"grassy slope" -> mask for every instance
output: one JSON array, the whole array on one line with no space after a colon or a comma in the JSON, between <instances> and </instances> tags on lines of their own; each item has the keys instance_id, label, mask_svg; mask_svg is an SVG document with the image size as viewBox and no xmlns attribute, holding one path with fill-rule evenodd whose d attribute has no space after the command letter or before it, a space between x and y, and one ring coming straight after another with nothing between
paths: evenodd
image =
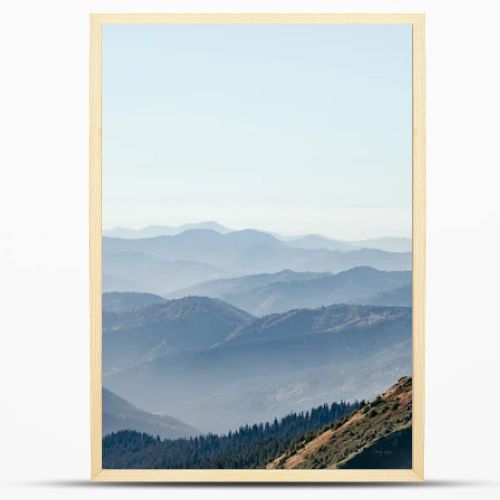
<instances>
[{"instance_id":1,"label":"grassy slope","mask_svg":"<svg viewBox=\"0 0 500 500\"><path fill-rule=\"evenodd\" d=\"M412 377L404 377L375 400L327 429L300 443L268 464L267 469L283 468L287 469L336 468L411 468L412 385Z\"/></svg>"}]
</instances>

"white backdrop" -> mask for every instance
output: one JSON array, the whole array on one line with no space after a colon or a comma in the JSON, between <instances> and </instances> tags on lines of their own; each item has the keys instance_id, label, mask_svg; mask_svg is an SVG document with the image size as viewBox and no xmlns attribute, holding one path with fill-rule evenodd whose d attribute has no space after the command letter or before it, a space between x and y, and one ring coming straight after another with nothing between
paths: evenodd
<instances>
[{"instance_id":1,"label":"white backdrop","mask_svg":"<svg viewBox=\"0 0 500 500\"><path fill-rule=\"evenodd\" d=\"M296 498L313 494L322 499L337 493L344 498L400 498L403 493L409 498L498 498L499 431L498 358L500 329L498 324L500 271L496 262L500 254L499 161L499 10L497 1L278 1L75 1L18 1L2 5L0 98L2 155L0 191L1 419L0 473L7 498L79 498L111 496L116 498L202 495L206 498L251 498L264 492L279 498ZM88 241L88 142L88 12L209 11L294 11L427 12L428 126L428 252L426 474L429 481L425 486L318 487L312 492L297 487L225 488L134 487L130 489L86 484L89 473Z\"/></svg>"}]
</instances>

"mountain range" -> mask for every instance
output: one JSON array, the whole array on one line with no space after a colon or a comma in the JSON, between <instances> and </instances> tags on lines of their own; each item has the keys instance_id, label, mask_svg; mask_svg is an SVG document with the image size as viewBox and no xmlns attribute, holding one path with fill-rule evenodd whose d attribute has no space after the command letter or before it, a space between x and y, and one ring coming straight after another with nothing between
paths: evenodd
<instances>
[{"instance_id":1,"label":"mountain range","mask_svg":"<svg viewBox=\"0 0 500 500\"><path fill-rule=\"evenodd\" d=\"M318 234L309 234L301 236L287 236L276 233L266 232L280 240L288 242L292 246L297 248L312 249L344 250L352 250L364 248L369 248L392 252L410 252L412 249L412 243L410 238L398 237L385 237L370 239L350 241L344 240L334 239ZM170 235L175 235L191 229L206 229L213 230L222 234L235 231L213 221L204 221L204 222L184 224L179 226L151 225L138 229L130 229L122 227L116 227L103 231L103 236L109 237L129 239L139 239Z\"/></svg>"},{"instance_id":2,"label":"mountain range","mask_svg":"<svg viewBox=\"0 0 500 500\"><path fill-rule=\"evenodd\" d=\"M297 272L338 272L360 266L370 266L379 270L392 271L411 270L412 263L411 252L391 252L375 249L332 250L324 248L298 248L269 234L253 230L247 230L222 233L209 229L191 229L178 234L161 236L151 238L131 239L104 237L102 242L103 266L103 291L138 291L154 293L162 295L206 281L223 278L232 278L251 274L274 273L286 270Z\"/></svg>"},{"instance_id":3,"label":"mountain range","mask_svg":"<svg viewBox=\"0 0 500 500\"><path fill-rule=\"evenodd\" d=\"M411 305L411 271L380 271L370 267L357 267L336 274L327 273L297 272L286 270L275 273L267 273L226 279L212 280L170 293L168 297L203 296L221 299L256 316L260 316L300 308L313 308L338 303L353 303L375 305L386 305L407 306Z\"/></svg>"},{"instance_id":4,"label":"mountain range","mask_svg":"<svg viewBox=\"0 0 500 500\"><path fill-rule=\"evenodd\" d=\"M225 431L244 422L261 421L330 400L370 397L395 378L411 371L411 308L340 304L316 309L297 309L257 318L220 300L203 297L190 297L146 305L142 308L118 306L116 296L113 305L115 311L103 311L103 360L104 382L107 387L146 411L172 414L204 431Z\"/></svg>"},{"instance_id":5,"label":"mountain range","mask_svg":"<svg viewBox=\"0 0 500 500\"><path fill-rule=\"evenodd\" d=\"M155 296L147 295L149 304L138 307L140 294L133 294L133 301L130 294L123 293L104 294L102 320L103 370L104 374L164 355L184 351L196 350L208 348L226 339L230 333L253 319L251 315L219 300L202 297L189 297L168 301L153 302ZM103 309L111 303L114 310Z\"/></svg>"},{"instance_id":6,"label":"mountain range","mask_svg":"<svg viewBox=\"0 0 500 500\"><path fill-rule=\"evenodd\" d=\"M190 447L204 453L207 443L227 441L209 433L221 434L240 428L239 437L227 437L238 448L250 436L258 441L267 431L278 432L263 448L229 458L224 463L245 465L247 460L259 459L259 466L302 468L372 466L379 453L388 457L387 466L405 463L411 429L407 405L396 408L395 397L411 390L411 384L403 379L395 392L383 394L379 400L353 414L351 423L334 424L342 412L357 410L357 400L371 398L412 370L412 264L411 239L393 238L359 241L336 240L319 235L287 236L249 229L234 231L211 221L175 227L149 226L139 231L117 228L104 234L102 241L103 282L102 315L103 433L109 434L109 445L120 452L147 445L163 448L170 465L175 463L175 446L181 446L185 465L198 463ZM288 415L282 424L241 430L241 425L268 421ZM220 463L210 453L200 463L213 467ZM206 435L206 440L191 442L183 437ZM323 404L338 401L327 412ZM157 439L157 435L174 444L167 445ZM375 429L367 440L369 426Z\"/></svg>"},{"instance_id":7,"label":"mountain range","mask_svg":"<svg viewBox=\"0 0 500 500\"><path fill-rule=\"evenodd\" d=\"M196 229L208 229L223 233L229 232L233 231L213 221L206 221L204 222L183 224L179 226L155 225L149 225L140 229L132 229L121 227L116 227L103 231L103 236L128 239L137 239L148 238L167 235L173 235L178 234L187 230Z\"/></svg>"},{"instance_id":8,"label":"mountain range","mask_svg":"<svg viewBox=\"0 0 500 500\"><path fill-rule=\"evenodd\" d=\"M161 293L178 288L192 285L201 281L227 276L227 272L209 264L191 260L179 260L173 261L143 252L127 251L119 251L111 253L104 251L103 256L103 291L124 291Z\"/></svg>"},{"instance_id":9,"label":"mountain range","mask_svg":"<svg viewBox=\"0 0 500 500\"><path fill-rule=\"evenodd\" d=\"M150 293L126 292L111 292L102 294L102 311L108 313L118 313L137 310L149 305L163 303L166 301L163 297Z\"/></svg>"},{"instance_id":10,"label":"mountain range","mask_svg":"<svg viewBox=\"0 0 500 500\"><path fill-rule=\"evenodd\" d=\"M411 252L412 248L412 242L410 238L394 237L386 237L371 239L352 241L339 240L328 238L324 236L315 234L310 234L296 238L289 238L277 236L280 239L287 242L291 246L298 248L309 249L320 249L349 251L363 249L372 249L390 252Z\"/></svg>"}]
</instances>

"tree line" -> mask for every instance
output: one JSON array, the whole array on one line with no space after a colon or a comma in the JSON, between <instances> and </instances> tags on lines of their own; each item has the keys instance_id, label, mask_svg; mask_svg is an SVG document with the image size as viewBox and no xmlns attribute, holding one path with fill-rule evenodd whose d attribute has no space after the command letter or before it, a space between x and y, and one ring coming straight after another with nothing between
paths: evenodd
<instances>
[{"instance_id":1,"label":"tree line","mask_svg":"<svg viewBox=\"0 0 500 500\"><path fill-rule=\"evenodd\" d=\"M273 422L242 426L237 430L224 435L209 434L188 438L162 440L158 437L130 430L123 430L103 437L103 468L191 469L232 469L263 468L278 455L296 446L310 435L325 427L330 425L356 410L363 402L349 403L342 401L331 405L325 404L314 408L306 412L290 413L279 420L275 418Z\"/></svg>"}]
</instances>

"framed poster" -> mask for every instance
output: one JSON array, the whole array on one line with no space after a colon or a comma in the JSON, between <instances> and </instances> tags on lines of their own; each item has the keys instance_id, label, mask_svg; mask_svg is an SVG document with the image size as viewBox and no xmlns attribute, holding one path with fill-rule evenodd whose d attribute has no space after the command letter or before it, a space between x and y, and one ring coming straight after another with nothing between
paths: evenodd
<instances>
[{"instance_id":1,"label":"framed poster","mask_svg":"<svg viewBox=\"0 0 500 500\"><path fill-rule=\"evenodd\" d=\"M424 18L423 14L93 14L91 20L90 99L90 239L92 479L100 481L237 481L241 482L414 481L423 480L425 231Z\"/></svg>"}]
</instances>

